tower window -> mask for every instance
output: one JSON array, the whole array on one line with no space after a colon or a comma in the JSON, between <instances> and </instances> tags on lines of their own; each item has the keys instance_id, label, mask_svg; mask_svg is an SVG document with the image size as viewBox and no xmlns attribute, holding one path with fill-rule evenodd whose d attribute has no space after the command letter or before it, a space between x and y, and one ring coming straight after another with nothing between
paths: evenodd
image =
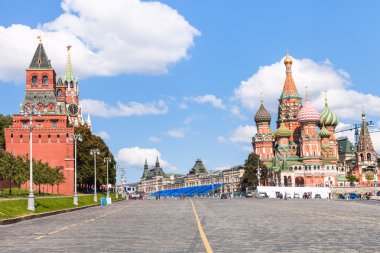
<instances>
[{"instance_id":1,"label":"tower window","mask_svg":"<svg viewBox=\"0 0 380 253\"><path fill-rule=\"evenodd\" d=\"M61 97L61 90L58 90L57 92L57 96L58 98Z\"/></svg>"},{"instance_id":2,"label":"tower window","mask_svg":"<svg viewBox=\"0 0 380 253\"><path fill-rule=\"evenodd\" d=\"M37 85L37 82L38 80L36 75L33 75L32 78L32 85Z\"/></svg>"},{"instance_id":3,"label":"tower window","mask_svg":"<svg viewBox=\"0 0 380 253\"><path fill-rule=\"evenodd\" d=\"M57 128L57 122L52 122L52 128Z\"/></svg>"},{"instance_id":4,"label":"tower window","mask_svg":"<svg viewBox=\"0 0 380 253\"><path fill-rule=\"evenodd\" d=\"M68 82L66 81L64 82L66 89L68 86Z\"/></svg>"},{"instance_id":5,"label":"tower window","mask_svg":"<svg viewBox=\"0 0 380 253\"><path fill-rule=\"evenodd\" d=\"M70 88L73 88L74 86L74 82L72 81L70 81Z\"/></svg>"},{"instance_id":6,"label":"tower window","mask_svg":"<svg viewBox=\"0 0 380 253\"><path fill-rule=\"evenodd\" d=\"M370 161L371 159L371 154L369 153L367 153L367 160Z\"/></svg>"},{"instance_id":7,"label":"tower window","mask_svg":"<svg viewBox=\"0 0 380 253\"><path fill-rule=\"evenodd\" d=\"M44 85L48 85L48 77L49 76L45 75L43 76L42 77L42 84Z\"/></svg>"}]
</instances>

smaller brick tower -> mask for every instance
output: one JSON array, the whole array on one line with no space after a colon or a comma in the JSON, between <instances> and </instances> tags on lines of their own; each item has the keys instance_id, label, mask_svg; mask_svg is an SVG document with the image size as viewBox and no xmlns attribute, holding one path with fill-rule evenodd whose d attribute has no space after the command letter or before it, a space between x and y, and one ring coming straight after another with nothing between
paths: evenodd
<instances>
[{"instance_id":1,"label":"smaller brick tower","mask_svg":"<svg viewBox=\"0 0 380 253\"><path fill-rule=\"evenodd\" d=\"M257 134L253 138L252 143L255 153L259 155L261 160L265 163L271 162L274 154L273 147L274 137L273 139L273 134L270 128L271 117L269 113L265 108L261 100L261 105L254 117L255 122L257 127Z\"/></svg>"},{"instance_id":2,"label":"smaller brick tower","mask_svg":"<svg viewBox=\"0 0 380 253\"><path fill-rule=\"evenodd\" d=\"M377 172L377 154L374 149L370 135L368 129L366 119L366 115L363 111L362 116L362 122L357 150L358 170L354 172L359 178L361 183L366 181L365 176L366 172L373 173ZM376 180L376 175L375 178Z\"/></svg>"}]
</instances>

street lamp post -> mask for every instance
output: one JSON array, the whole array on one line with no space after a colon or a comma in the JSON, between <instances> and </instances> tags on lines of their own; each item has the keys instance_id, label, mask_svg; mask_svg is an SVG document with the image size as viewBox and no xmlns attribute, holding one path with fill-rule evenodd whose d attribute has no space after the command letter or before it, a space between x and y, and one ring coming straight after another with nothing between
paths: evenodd
<instances>
[{"instance_id":1,"label":"street lamp post","mask_svg":"<svg viewBox=\"0 0 380 253\"><path fill-rule=\"evenodd\" d=\"M260 182L261 170L258 164L257 172L258 184L258 186L260 186Z\"/></svg>"},{"instance_id":2,"label":"street lamp post","mask_svg":"<svg viewBox=\"0 0 380 253\"><path fill-rule=\"evenodd\" d=\"M74 152L75 156L74 177L74 188L73 203L74 205L78 205L78 201L77 186L77 141L82 141L82 135L80 134L74 134L70 136L70 140L73 141L74 141Z\"/></svg>"},{"instance_id":3,"label":"street lamp post","mask_svg":"<svg viewBox=\"0 0 380 253\"><path fill-rule=\"evenodd\" d=\"M36 107L33 103L30 107L26 106L25 106L23 110L21 107L20 114L25 116L26 117L30 116L29 117L30 126L29 127L30 131L29 135L30 135L29 141L30 147L30 177L29 181L30 187L29 186L28 205L27 210L34 211L35 211L35 201L33 187L33 165L32 146L32 142L33 122L33 117L34 115L41 116L41 114L40 110L37 111Z\"/></svg>"},{"instance_id":4,"label":"street lamp post","mask_svg":"<svg viewBox=\"0 0 380 253\"><path fill-rule=\"evenodd\" d=\"M114 167L115 169L115 198L118 199L118 195L117 184L117 170L119 169L119 165L116 164Z\"/></svg>"},{"instance_id":5,"label":"street lamp post","mask_svg":"<svg viewBox=\"0 0 380 253\"><path fill-rule=\"evenodd\" d=\"M109 178L108 165L111 161L111 158L110 157L106 157L105 156L104 161L107 165L107 187L106 185L107 189L107 202L109 198L109 186L108 188L109 184Z\"/></svg>"},{"instance_id":6,"label":"street lamp post","mask_svg":"<svg viewBox=\"0 0 380 253\"><path fill-rule=\"evenodd\" d=\"M97 182L96 175L96 155L99 155L100 153L99 149L95 148L90 150L90 154L94 156L94 202L97 202L97 189L96 180Z\"/></svg>"}]
</instances>

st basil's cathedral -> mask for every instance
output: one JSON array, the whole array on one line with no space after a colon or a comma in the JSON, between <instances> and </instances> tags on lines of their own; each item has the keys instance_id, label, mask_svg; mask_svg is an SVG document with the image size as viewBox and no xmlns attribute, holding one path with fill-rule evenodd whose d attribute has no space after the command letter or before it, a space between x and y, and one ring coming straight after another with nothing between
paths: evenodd
<instances>
[{"instance_id":1,"label":"st basil's cathedral","mask_svg":"<svg viewBox=\"0 0 380 253\"><path fill-rule=\"evenodd\" d=\"M279 100L277 124L277 128L274 133L270 127L272 117L265 107L262 100L260 106L254 117L257 128L257 133L252 139L253 150L260 158L260 162L269 169L271 176L269 184L279 186L338 186L338 181L344 181L347 172L339 160L338 143L334 135L335 129L339 122L338 118L329 107L327 98L321 115L310 103L310 99L307 94L303 105L292 75L292 67L293 61L290 56L286 56L284 62L286 69L286 76L282 92ZM367 127L365 112L362 116L362 124L357 151L357 167L352 171L363 183L364 179L364 174L368 172L377 173L377 157Z\"/></svg>"}]
</instances>

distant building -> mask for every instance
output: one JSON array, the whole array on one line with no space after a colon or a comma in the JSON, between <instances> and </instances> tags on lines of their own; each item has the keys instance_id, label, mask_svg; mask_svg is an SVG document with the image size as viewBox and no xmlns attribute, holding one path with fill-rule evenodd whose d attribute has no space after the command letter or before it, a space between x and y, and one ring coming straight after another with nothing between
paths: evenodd
<instances>
[{"instance_id":1,"label":"distant building","mask_svg":"<svg viewBox=\"0 0 380 253\"><path fill-rule=\"evenodd\" d=\"M160 190L175 189L186 187L195 186L223 183L222 192L235 192L240 190L240 184L244 171L243 166L236 166L229 169L221 170L219 171L209 172L204 165L201 159L197 159L193 167L189 171L188 175L170 174L171 175L165 174L161 167L157 158L156 164L153 168L149 168L146 160L143 173L141 180L137 185L137 192L143 192L148 195Z\"/></svg>"},{"instance_id":2,"label":"distant building","mask_svg":"<svg viewBox=\"0 0 380 253\"><path fill-rule=\"evenodd\" d=\"M375 180L378 180L378 175L377 154L374 149L370 135L368 130L365 113L363 111L362 116L362 122L357 150L356 154L357 166L353 172L357 176L358 176L361 184L366 184L370 181L373 183L373 180L369 180L367 180L366 175L369 174Z\"/></svg>"}]
</instances>

